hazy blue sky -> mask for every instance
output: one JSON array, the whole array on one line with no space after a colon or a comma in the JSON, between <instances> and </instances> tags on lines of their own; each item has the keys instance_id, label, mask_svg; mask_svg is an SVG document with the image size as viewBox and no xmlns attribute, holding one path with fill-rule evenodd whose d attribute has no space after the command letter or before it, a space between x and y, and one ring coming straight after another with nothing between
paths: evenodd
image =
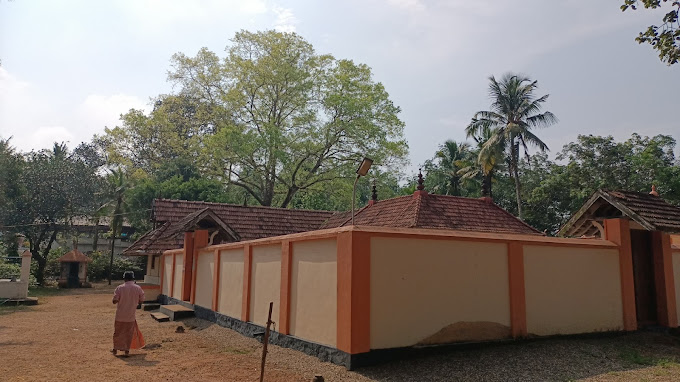
<instances>
[{"instance_id":1,"label":"hazy blue sky","mask_svg":"<svg viewBox=\"0 0 680 382\"><path fill-rule=\"evenodd\" d=\"M538 133L555 153L579 134L613 135L623 141L634 131L644 135L669 134L680 140L679 113L680 65L666 67L648 45L639 45L633 40L639 31L662 18L657 11L620 12L620 0L518 0L514 1L468 0L218 1L141 0L119 1L80 1L0 0L0 138L12 137L12 143L22 151L49 147L53 141L67 141L71 147L118 123L118 116L131 108L148 108L149 98L172 90L166 79L170 56L178 51L192 56L203 46L223 55L230 38L240 29L256 30L273 29L297 32L313 44L318 52L354 60L371 66L376 80L382 82L401 111L413 169L432 155L445 139L465 140L464 129L475 111L489 108L487 93L488 77L511 71L523 73L539 81L539 94L550 93L546 108L559 116L559 124Z\"/></svg>"}]
</instances>

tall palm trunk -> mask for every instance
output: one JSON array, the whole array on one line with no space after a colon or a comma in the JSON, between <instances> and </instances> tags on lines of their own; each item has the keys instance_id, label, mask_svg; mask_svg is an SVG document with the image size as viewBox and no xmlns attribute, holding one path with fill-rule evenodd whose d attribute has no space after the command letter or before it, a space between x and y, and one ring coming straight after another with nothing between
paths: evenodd
<instances>
[{"instance_id":1,"label":"tall palm trunk","mask_svg":"<svg viewBox=\"0 0 680 382\"><path fill-rule=\"evenodd\" d=\"M486 173L482 172L482 182L481 189L482 197L488 197L493 199L492 184L492 180L494 175L494 171L493 169Z\"/></svg>"},{"instance_id":2,"label":"tall palm trunk","mask_svg":"<svg viewBox=\"0 0 680 382\"><path fill-rule=\"evenodd\" d=\"M518 168L519 148L519 142L515 143L515 136L511 140L511 155L509 167L510 172L515 184L515 189L517 206L517 210L519 219L522 219L521 187L519 176Z\"/></svg>"}]
</instances>

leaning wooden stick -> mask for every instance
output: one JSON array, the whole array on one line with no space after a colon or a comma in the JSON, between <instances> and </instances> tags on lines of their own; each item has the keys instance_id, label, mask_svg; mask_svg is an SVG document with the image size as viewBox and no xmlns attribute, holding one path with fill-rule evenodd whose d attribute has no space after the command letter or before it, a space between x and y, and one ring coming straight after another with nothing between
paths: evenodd
<instances>
[{"instance_id":1,"label":"leaning wooden stick","mask_svg":"<svg viewBox=\"0 0 680 382\"><path fill-rule=\"evenodd\" d=\"M273 304L273 302L270 302L269 307L268 319L267 320L265 332L263 340L263 349L261 365L261 369L260 382L263 382L264 378L265 361L266 359L267 349L270 331L270 326L272 322L271 319Z\"/></svg>"}]
</instances>

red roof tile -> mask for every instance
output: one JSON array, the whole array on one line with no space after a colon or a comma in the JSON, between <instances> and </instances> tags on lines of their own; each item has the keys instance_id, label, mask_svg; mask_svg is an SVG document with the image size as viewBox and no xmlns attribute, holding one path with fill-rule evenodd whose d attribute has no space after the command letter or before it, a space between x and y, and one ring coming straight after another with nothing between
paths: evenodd
<instances>
[{"instance_id":1,"label":"red roof tile","mask_svg":"<svg viewBox=\"0 0 680 382\"><path fill-rule=\"evenodd\" d=\"M360 209L355 216L355 225L393 227L442 229L501 233L537 234L541 233L491 202L483 199L468 198L452 196L422 193L414 195L410 195L379 201L373 205ZM351 216L348 212L336 215L327 221L322 228L330 228L351 225Z\"/></svg>"},{"instance_id":2,"label":"red roof tile","mask_svg":"<svg viewBox=\"0 0 680 382\"><path fill-rule=\"evenodd\" d=\"M182 237L167 237L171 226L177 227L177 223L188 219L188 215L195 214L207 207L238 234L243 241L315 230L351 225L351 214L347 212L337 212L259 207L254 207L217 203L161 199L154 201L153 217L157 223L164 223L156 229L146 234L126 250L124 254L161 254L164 250L181 248L183 244ZM355 225L391 227L443 229L484 232L528 234L542 234L493 203L479 199L429 194L421 192L415 194L376 202L359 210L355 216Z\"/></svg>"},{"instance_id":3,"label":"red roof tile","mask_svg":"<svg viewBox=\"0 0 680 382\"><path fill-rule=\"evenodd\" d=\"M76 249L74 249L61 257L56 261L61 262L90 262L93 260L84 254Z\"/></svg>"},{"instance_id":4,"label":"red roof tile","mask_svg":"<svg viewBox=\"0 0 680 382\"><path fill-rule=\"evenodd\" d=\"M236 233L243 241L315 230L319 228L334 212L328 211L321 211L254 206L245 206L221 203L164 199L155 199L153 209L153 221L163 224L156 229L144 235L126 250L124 254L159 254L168 249L182 248L184 238L180 237L167 238L165 232L172 225L186 220L190 214L194 214L208 208L213 212Z\"/></svg>"}]
</instances>

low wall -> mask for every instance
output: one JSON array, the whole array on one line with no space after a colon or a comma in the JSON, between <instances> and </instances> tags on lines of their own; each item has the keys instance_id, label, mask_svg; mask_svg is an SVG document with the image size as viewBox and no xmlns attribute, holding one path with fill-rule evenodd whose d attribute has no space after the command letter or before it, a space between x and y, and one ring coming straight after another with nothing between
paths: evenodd
<instances>
[{"instance_id":1,"label":"low wall","mask_svg":"<svg viewBox=\"0 0 680 382\"><path fill-rule=\"evenodd\" d=\"M624 323L626 294L620 264L624 252L614 243L606 240L550 238L540 236L370 227L345 227L250 241L210 246L195 251L191 300L194 306L215 320L253 328L265 326L269 301L274 303L272 315L276 335L347 353L352 364L361 364L360 358L371 353L415 346L497 340L537 336L630 330ZM183 272L183 250L165 252L160 262L162 294L174 301L180 300ZM675 251L673 259L680 271L680 251Z\"/></svg>"},{"instance_id":2,"label":"low wall","mask_svg":"<svg viewBox=\"0 0 680 382\"><path fill-rule=\"evenodd\" d=\"M25 299L28 294L28 282L20 281L0 280L0 299Z\"/></svg>"},{"instance_id":3,"label":"low wall","mask_svg":"<svg viewBox=\"0 0 680 382\"><path fill-rule=\"evenodd\" d=\"M550 247L530 245L524 247L524 262L526 301L527 331L531 335L575 334L592 332L623 330L623 317L621 283L619 264L619 254L617 249L582 248L566 247Z\"/></svg>"},{"instance_id":4,"label":"low wall","mask_svg":"<svg viewBox=\"0 0 680 382\"><path fill-rule=\"evenodd\" d=\"M672 254L672 259L674 280L677 316L680 317L680 242L677 246L673 247ZM680 238L680 236L676 237Z\"/></svg>"},{"instance_id":5,"label":"low wall","mask_svg":"<svg viewBox=\"0 0 680 382\"><path fill-rule=\"evenodd\" d=\"M377 349L471 341L490 340L511 337L507 251L503 243L481 243L461 241L412 239L376 237L371 239L370 287L371 299L370 322L370 349Z\"/></svg>"}]
</instances>

